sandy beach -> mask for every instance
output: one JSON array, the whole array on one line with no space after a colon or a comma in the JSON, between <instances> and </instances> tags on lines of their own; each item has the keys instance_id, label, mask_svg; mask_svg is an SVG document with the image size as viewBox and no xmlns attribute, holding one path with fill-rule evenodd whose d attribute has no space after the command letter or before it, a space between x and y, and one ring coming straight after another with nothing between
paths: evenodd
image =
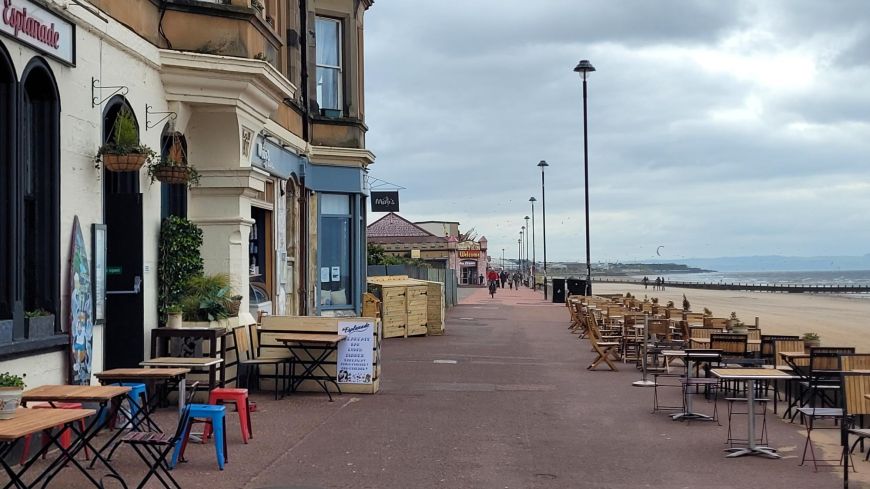
<instances>
[{"instance_id":1,"label":"sandy beach","mask_svg":"<svg viewBox=\"0 0 870 489\"><path fill-rule=\"evenodd\" d=\"M629 292L639 298L648 297L658 297L661 305L671 300L680 308L684 292L691 305L691 310L700 312L706 307L713 312L714 317L728 317L733 310L744 323L754 323L757 316L763 334L786 334L799 335L811 331L819 334L822 346L855 346L858 352L870 352L870 298L844 295L808 294L792 294L668 288L663 291L653 290L651 286L647 289L639 285L604 283L594 283L593 292L597 294Z\"/></svg>"}]
</instances>

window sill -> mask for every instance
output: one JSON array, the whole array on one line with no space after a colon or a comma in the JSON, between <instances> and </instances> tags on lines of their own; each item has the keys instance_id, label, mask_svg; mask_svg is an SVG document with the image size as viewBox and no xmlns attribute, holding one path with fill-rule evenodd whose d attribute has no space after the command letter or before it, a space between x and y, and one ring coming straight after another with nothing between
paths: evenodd
<instances>
[{"instance_id":1,"label":"window sill","mask_svg":"<svg viewBox=\"0 0 870 489\"><path fill-rule=\"evenodd\" d=\"M69 335L65 334L59 334L48 337L16 341L0 345L0 360L8 360L20 357L57 350L63 350L69 343Z\"/></svg>"}]
</instances>

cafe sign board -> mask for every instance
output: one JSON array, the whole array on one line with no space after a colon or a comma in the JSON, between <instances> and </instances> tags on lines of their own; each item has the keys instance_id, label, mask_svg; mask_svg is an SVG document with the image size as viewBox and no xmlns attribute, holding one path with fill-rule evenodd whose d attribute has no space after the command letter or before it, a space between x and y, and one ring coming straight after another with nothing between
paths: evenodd
<instances>
[{"instance_id":1,"label":"cafe sign board","mask_svg":"<svg viewBox=\"0 0 870 489\"><path fill-rule=\"evenodd\" d=\"M458 250L458 254L459 258L469 258L478 259L480 256L480 249L468 249L466 250Z\"/></svg>"},{"instance_id":2,"label":"cafe sign board","mask_svg":"<svg viewBox=\"0 0 870 489\"><path fill-rule=\"evenodd\" d=\"M360 319L351 321L343 321L338 323L338 333L347 337L338 344L337 370L337 383L358 384L372 384L374 369L373 360L375 324L373 320Z\"/></svg>"},{"instance_id":3,"label":"cafe sign board","mask_svg":"<svg viewBox=\"0 0 870 489\"><path fill-rule=\"evenodd\" d=\"M12 38L68 65L75 65L75 28L72 23L41 6L33 0L2 0L2 9L0 19L0 33Z\"/></svg>"}]
</instances>

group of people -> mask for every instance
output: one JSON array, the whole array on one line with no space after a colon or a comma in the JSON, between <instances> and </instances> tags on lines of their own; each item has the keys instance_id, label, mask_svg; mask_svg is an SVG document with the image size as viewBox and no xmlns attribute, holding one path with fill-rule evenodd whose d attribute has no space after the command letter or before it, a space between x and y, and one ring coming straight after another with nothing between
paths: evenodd
<instances>
[{"instance_id":1,"label":"group of people","mask_svg":"<svg viewBox=\"0 0 870 489\"><path fill-rule=\"evenodd\" d=\"M511 274L504 270L499 273L494 269L489 269L486 277L488 284L496 283L494 284L498 287L503 288L506 282L511 289L518 289L523 276L518 271Z\"/></svg>"},{"instance_id":2,"label":"group of people","mask_svg":"<svg viewBox=\"0 0 870 489\"><path fill-rule=\"evenodd\" d=\"M657 277L653 283L653 290L665 290L665 281L664 277ZM642 280L645 289L647 289L650 282L649 278L645 275Z\"/></svg>"}]
</instances>

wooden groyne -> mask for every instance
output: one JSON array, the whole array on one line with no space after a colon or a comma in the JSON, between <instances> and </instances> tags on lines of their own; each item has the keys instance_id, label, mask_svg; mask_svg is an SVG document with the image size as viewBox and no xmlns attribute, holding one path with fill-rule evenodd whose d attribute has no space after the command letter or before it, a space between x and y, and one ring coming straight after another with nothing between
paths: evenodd
<instances>
[{"instance_id":1,"label":"wooden groyne","mask_svg":"<svg viewBox=\"0 0 870 489\"><path fill-rule=\"evenodd\" d=\"M760 284L738 283L713 283L695 282L669 281L664 284L665 287L697 289L743 291L775 292L782 293L870 293L870 285L809 285L787 284ZM593 283L620 283L638 285L643 285L642 281L634 279L603 279L593 278ZM651 280L648 284L651 290L655 283Z\"/></svg>"}]
</instances>

